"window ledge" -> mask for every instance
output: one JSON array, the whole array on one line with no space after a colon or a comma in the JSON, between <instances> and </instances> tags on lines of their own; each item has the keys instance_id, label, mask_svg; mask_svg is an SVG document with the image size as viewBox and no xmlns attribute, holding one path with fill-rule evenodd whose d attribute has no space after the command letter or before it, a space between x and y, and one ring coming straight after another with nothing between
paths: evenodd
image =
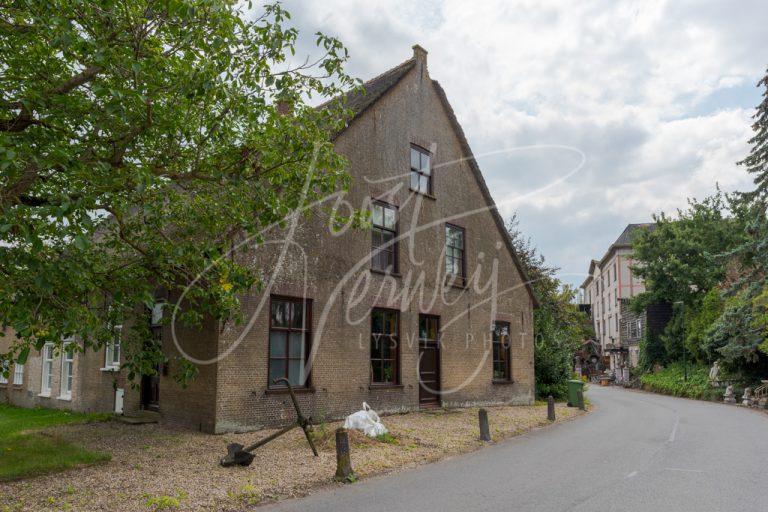
<instances>
[{"instance_id":1,"label":"window ledge","mask_svg":"<svg viewBox=\"0 0 768 512\"><path fill-rule=\"evenodd\" d=\"M453 283L449 283L447 282L443 285L446 287L462 290L468 290L468 286L465 285L467 284Z\"/></svg>"},{"instance_id":2,"label":"window ledge","mask_svg":"<svg viewBox=\"0 0 768 512\"><path fill-rule=\"evenodd\" d=\"M111 366L109 367L104 367L100 368L100 371L103 372L119 372L119 367Z\"/></svg>"},{"instance_id":3,"label":"window ledge","mask_svg":"<svg viewBox=\"0 0 768 512\"><path fill-rule=\"evenodd\" d=\"M49 398L51 397L50 392L46 393L40 393L36 396L44 398Z\"/></svg>"},{"instance_id":4,"label":"window ledge","mask_svg":"<svg viewBox=\"0 0 768 512\"><path fill-rule=\"evenodd\" d=\"M266 395L288 395L289 393L288 388L267 388L264 393ZM302 394L315 393L314 387L300 387L296 388L292 388L295 394Z\"/></svg>"},{"instance_id":5,"label":"window ledge","mask_svg":"<svg viewBox=\"0 0 768 512\"><path fill-rule=\"evenodd\" d=\"M492 385L511 385L515 383L515 381L510 379L511 380L503 380L496 379L492 380Z\"/></svg>"},{"instance_id":6,"label":"window ledge","mask_svg":"<svg viewBox=\"0 0 768 512\"><path fill-rule=\"evenodd\" d=\"M58 399L56 400L65 401L70 401L72 400L71 396L60 396L56 398Z\"/></svg>"},{"instance_id":7,"label":"window ledge","mask_svg":"<svg viewBox=\"0 0 768 512\"><path fill-rule=\"evenodd\" d=\"M430 199L434 201L437 199L435 195L427 193L424 193L412 188L409 188L410 192L414 194L417 194L426 198Z\"/></svg>"},{"instance_id":8,"label":"window ledge","mask_svg":"<svg viewBox=\"0 0 768 512\"><path fill-rule=\"evenodd\" d=\"M386 276L390 276L396 278L400 278L403 276L398 272L388 272L373 268L370 268L370 272L372 273L381 275Z\"/></svg>"},{"instance_id":9,"label":"window ledge","mask_svg":"<svg viewBox=\"0 0 768 512\"><path fill-rule=\"evenodd\" d=\"M403 389L405 385L401 384L370 384L369 386L369 390L390 389Z\"/></svg>"}]
</instances>

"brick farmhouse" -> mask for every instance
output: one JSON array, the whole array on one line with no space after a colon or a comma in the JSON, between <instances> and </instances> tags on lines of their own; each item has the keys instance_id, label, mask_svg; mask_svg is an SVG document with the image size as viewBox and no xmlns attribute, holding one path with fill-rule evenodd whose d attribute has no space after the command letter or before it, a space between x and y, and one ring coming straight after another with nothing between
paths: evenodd
<instances>
[{"instance_id":1,"label":"brick farmhouse","mask_svg":"<svg viewBox=\"0 0 768 512\"><path fill-rule=\"evenodd\" d=\"M243 323L209 321L195 330L159 321L155 332L171 362L154 376L142 378L141 387L131 387L120 367L121 355L118 341L97 352L61 354L51 346L28 358L25 367L10 367L8 381L0 384L0 398L19 405L65 408L83 411L119 411L129 414L145 409L157 411L162 421L208 432L247 431L290 421L294 413L284 386L274 380L285 376L295 388L304 411L315 419L343 417L359 409L364 401L384 413L438 406L453 407L480 404L530 404L534 399L533 295L469 145L441 86L428 75L426 51L415 45L412 58L364 84L365 93L349 93L347 101L355 116L334 139L335 149L347 158L352 181L347 192L267 233L265 243L247 250L246 255L260 271L264 287L242 299ZM329 210L339 204L371 211L371 229L334 229ZM199 375L184 389L173 380L174 362L180 353L199 365ZM170 306L179 297L165 298Z\"/></svg>"}]
</instances>

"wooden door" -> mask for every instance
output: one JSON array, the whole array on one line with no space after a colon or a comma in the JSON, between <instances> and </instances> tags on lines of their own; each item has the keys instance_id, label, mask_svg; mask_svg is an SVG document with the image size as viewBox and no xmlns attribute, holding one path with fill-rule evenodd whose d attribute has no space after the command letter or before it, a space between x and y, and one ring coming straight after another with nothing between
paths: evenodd
<instances>
[{"instance_id":1,"label":"wooden door","mask_svg":"<svg viewBox=\"0 0 768 512\"><path fill-rule=\"evenodd\" d=\"M141 405L143 409L154 411L159 411L159 383L160 379L159 374L154 375L146 375L142 376L141 385Z\"/></svg>"},{"instance_id":2,"label":"wooden door","mask_svg":"<svg viewBox=\"0 0 768 512\"><path fill-rule=\"evenodd\" d=\"M420 407L440 406L440 360L438 335L439 331L439 318L434 316L420 315L419 324L419 398Z\"/></svg>"}]
</instances>

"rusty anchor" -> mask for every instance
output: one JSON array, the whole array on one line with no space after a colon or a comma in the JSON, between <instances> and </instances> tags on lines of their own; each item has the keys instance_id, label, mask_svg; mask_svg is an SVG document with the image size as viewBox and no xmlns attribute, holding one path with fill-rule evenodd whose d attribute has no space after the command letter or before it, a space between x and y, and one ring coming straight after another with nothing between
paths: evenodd
<instances>
[{"instance_id":1,"label":"rusty anchor","mask_svg":"<svg viewBox=\"0 0 768 512\"><path fill-rule=\"evenodd\" d=\"M286 385L297 414L296 420L278 431L266 437L247 447L237 443L230 443L227 447L228 454L220 459L220 465L224 467L229 467L237 465L244 466L249 466L252 462L255 456L252 452L262 446L297 427L302 429L315 457L317 457L318 453L310 434L310 419L305 417L302 413L297 399L289 381L284 377L273 380L275 384L282 382Z\"/></svg>"}]
</instances>

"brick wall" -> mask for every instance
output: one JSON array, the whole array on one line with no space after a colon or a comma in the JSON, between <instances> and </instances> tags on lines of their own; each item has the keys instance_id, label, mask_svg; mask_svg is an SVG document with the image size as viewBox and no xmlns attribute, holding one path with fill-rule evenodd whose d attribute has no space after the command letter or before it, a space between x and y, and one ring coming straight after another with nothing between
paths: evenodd
<instances>
[{"instance_id":1,"label":"brick wall","mask_svg":"<svg viewBox=\"0 0 768 512\"><path fill-rule=\"evenodd\" d=\"M422 61L387 94L362 114L335 142L338 151L347 156L353 180L346 199L354 208L365 208L371 198L389 192L386 200L400 208L400 233L418 227L413 236L399 243L399 277L385 276L370 271L371 232L352 228L336 236L330 235L328 207L317 208L299 220L293 239L298 244L286 253L279 275L272 274L279 260L280 246L272 245L238 255L258 269L266 281L276 277L269 289L242 298L245 324L209 321L199 330L176 325L176 339L185 352L200 360L198 377L185 389L172 380L179 353L169 327L163 329L164 349L171 359L169 371L160 378L160 411L164 421L208 432L248 430L287 422L295 416L287 395L268 391L268 295L305 296L313 300L312 329L314 348L310 389L298 395L305 412L317 419L342 417L361 408L363 400L382 413L418 409L419 403L417 328L420 312L439 316L442 329L440 360L442 403L447 406L532 402L534 397L532 301L500 233L469 165L462 160L463 148ZM104 359L103 352L76 357L76 383L71 403L59 403L34 397L41 381L39 356L30 357L27 379L31 379L25 405L69 407L84 410L112 410L115 385L126 387L126 412L139 407L139 392L126 386L123 374L99 371ZM399 384L385 388L370 386L370 311L373 306L400 309ZM467 288L444 286L445 220L465 228ZM492 380L491 324L494 320L509 322L511 330L511 383L495 384ZM434 197L417 196L409 191L409 145L417 144L433 152ZM414 295L402 299L403 290L411 290Z\"/></svg>"},{"instance_id":2,"label":"brick wall","mask_svg":"<svg viewBox=\"0 0 768 512\"><path fill-rule=\"evenodd\" d=\"M23 407L42 407L73 410L84 412L113 412L115 405L115 388L125 389L124 411L128 412L138 410L139 404L139 391L131 388L125 377L124 372L104 370L105 362L105 350L95 352L90 350L82 353L74 353L71 397L67 399L62 397L62 355L55 351L52 366L52 384L50 394L46 396L41 394L43 361L41 353L33 350L30 354L24 367L23 382L19 385L14 384L12 374L7 385L0 384L0 400ZM0 352L4 352L10 347L13 333L9 328L4 338L0 338Z\"/></svg>"},{"instance_id":3,"label":"brick wall","mask_svg":"<svg viewBox=\"0 0 768 512\"><path fill-rule=\"evenodd\" d=\"M337 150L348 157L353 183L346 199L356 207L400 184L386 201L399 206L401 233L415 225L427 227L399 246L400 278L373 274L366 258L371 246L371 232L353 229L336 238L329 234L326 214L320 209L300 221L293 239L306 251L306 297L313 299L313 330L316 349L311 375L312 391L298 395L303 408L314 417L339 418L358 410L364 400L381 413L418 408L418 346L415 342L419 312L439 315L443 329L440 359L444 406L499 403L531 403L534 391L532 302L488 210L461 217L463 213L481 209L486 204L467 162L454 162L462 158L461 146L424 68L419 66L351 125L336 141ZM267 391L269 293L299 297L304 295L303 255L296 248L286 254L285 269L266 294L256 294L244 300L245 318L253 320L249 327L226 326L220 338L219 349L222 353L243 338L230 355L219 362L216 419L216 431L245 430L288 421L294 414L287 396ZM375 306L400 308L400 385L389 389L370 386L370 309ZM451 222L466 228L467 274L477 273L479 284L489 281L493 263L497 259L499 300L496 313L492 313L491 289L478 292L473 289L446 288L437 280L436 269L443 266L444 219L456 216ZM490 345L491 321L509 321L512 331L512 384L493 384ZM408 190L409 148L412 143L434 150L434 198L416 197ZM395 303L387 299L417 281L423 270L425 301L414 299ZM279 248L270 244L252 256L261 269L274 269ZM371 285L367 293L358 293L363 283Z\"/></svg>"}]
</instances>

